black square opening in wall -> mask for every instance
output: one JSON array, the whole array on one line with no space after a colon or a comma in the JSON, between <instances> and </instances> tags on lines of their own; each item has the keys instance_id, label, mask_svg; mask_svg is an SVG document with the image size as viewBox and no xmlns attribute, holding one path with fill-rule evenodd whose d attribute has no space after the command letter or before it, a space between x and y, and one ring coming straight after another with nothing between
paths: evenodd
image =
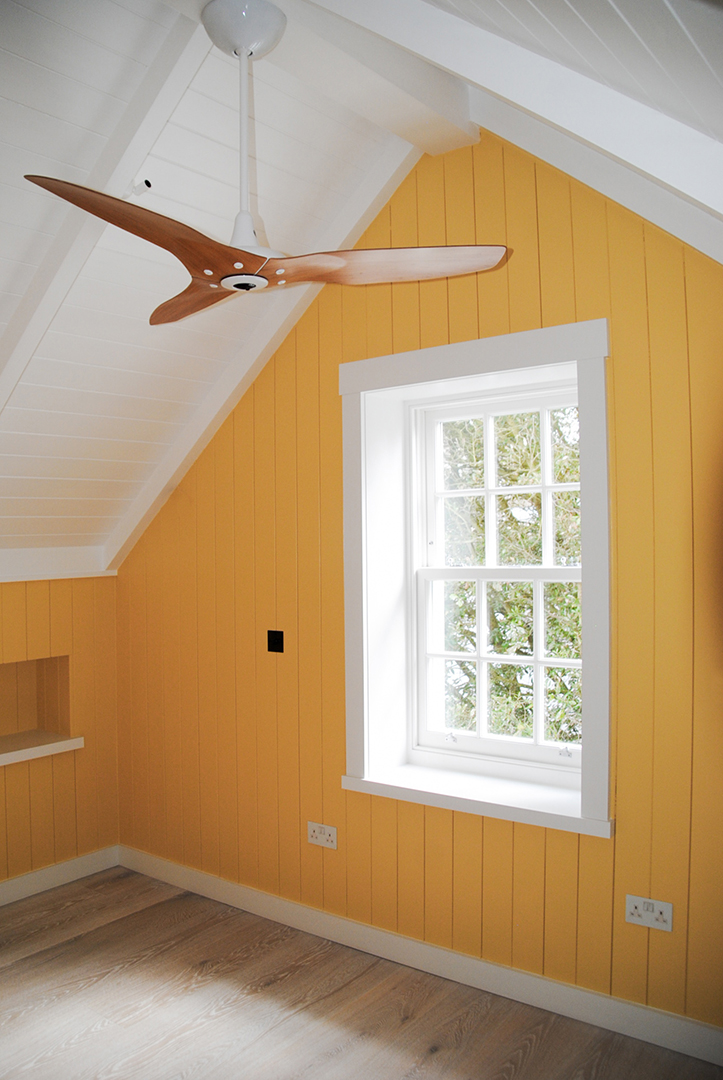
<instances>
[{"instance_id":1,"label":"black square opening in wall","mask_svg":"<svg viewBox=\"0 0 723 1080\"><path fill-rule=\"evenodd\" d=\"M267 632L268 650L270 652L276 652L283 653L284 649L284 632L279 630L270 630Z\"/></svg>"}]
</instances>

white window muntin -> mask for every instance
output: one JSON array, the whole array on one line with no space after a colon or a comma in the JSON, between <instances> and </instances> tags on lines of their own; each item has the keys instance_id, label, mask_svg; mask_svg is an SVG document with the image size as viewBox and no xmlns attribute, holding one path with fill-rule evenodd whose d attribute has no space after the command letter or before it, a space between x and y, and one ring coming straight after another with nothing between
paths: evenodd
<instances>
[{"instance_id":1,"label":"white window muntin","mask_svg":"<svg viewBox=\"0 0 723 1080\"><path fill-rule=\"evenodd\" d=\"M581 582L581 566L553 566L552 497L554 491L579 490L579 483L554 483L549 441L549 415L552 410L577 405L576 383L571 380L567 387L557 386L554 392L541 393L538 385L517 390L514 394L475 394L471 399L429 408L416 406L410 429L414 434L417 465L411 490L410 521L424 523L415 542L410 578L417 578L416 590L410 579L410 592L417 597L414 615L417 636L416 665L416 723L409 724L410 761L450 768L455 757L477 758L477 766L484 771L486 754L513 762L535 763L580 770L581 750L580 744L562 744L544 740L544 672L551 668L582 668L582 659L553 658L545 653L543 586L550 581ZM486 581L523 581L532 583L534 599L533 654L494 654L486 645ZM498 566L494 496L515 493L539 493L546 504L543 514L542 563L529 566ZM533 668L534 704L534 728L532 740L489 732L481 727L487 711L488 667L491 662ZM494 423L497 416L536 411L540 414L541 483L513 486L497 484ZM477 732L443 731L429 723L430 667L449 659L476 666ZM446 497L485 496L485 566L441 567L444 546L439 539L443 529L442 504ZM463 653L433 647L433 582L476 581L476 651ZM484 486L446 491L441 478L442 459L440 441L444 421L484 417ZM429 751L444 751L444 759L434 762Z\"/></svg>"}]
</instances>

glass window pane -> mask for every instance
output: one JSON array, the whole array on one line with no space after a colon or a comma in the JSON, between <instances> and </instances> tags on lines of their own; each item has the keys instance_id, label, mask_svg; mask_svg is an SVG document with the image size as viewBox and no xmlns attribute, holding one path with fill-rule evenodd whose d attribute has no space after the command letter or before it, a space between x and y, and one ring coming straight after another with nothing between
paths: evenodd
<instances>
[{"instance_id":1,"label":"glass window pane","mask_svg":"<svg viewBox=\"0 0 723 1080\"><path fill-rule=\"evenodd\" d=\"M573 406L550 411L553 461L553 478L555 483L572 483L579 482L579 420L577 407Z\"/></svg>"},{"instance_id":2,"label":"glass window pane","mask_svg":"<svg viewBox=\"0 0 723 1080\"><path fill-rule=\"evenodd\" d=\"M463 661L445 660L445 728L473 732L476 728L477 667L475 662Z\"/></svg>"},{"instance_id":3,"label":"glass window pane","mask_svg":"<svg viewBox=\"0 0 723 1080\"><path fill-rule=\"evenodd\" d=\"M522 493L513 495L497 496L498 561L501 566L518 565L536 565L542 563L542 540L541 495L537 493Z\"/></svg>"},{"instance_id":4,"label":"glass window pane","mask_svg":"<svg viewBox=\"0 0 723 1080\"><path fill-rule=\"evenodd\" d=\"M451 421L442 423L443 461L443 482L445 490L484 487L484 420L480 418L471 419Z\"/></svg>"},{"instance_id":5,"label":"glass window pane","mask_svg":"<svg viewBox=\"0 0 723 1080\"><path fill-rule=\"evenodd\" d=\"M533 655L533 587L531 582L501 582L487 584L487 604L488 646L491 653L506 654Z\"/></svg>"},{"instance_id":6,"label":"glass window pane","mask_svg":"<svg viewBox=\"0 0 723 1080\"><path fill-rule=\"evenodd\" d=\"M538 412L530 412L495 417L494 424L495 430L497 486L520 486L540 483L540 418Z\"/></svg>"},{"instance_id":7,"label":"glass window pane","mask_svg":"<svg viewBox=\"0 0 723 1080\"><path fill-rule=\"evenodd\" d=\"M487 665L489 682L488 731L493 734L522 737L531 739L533 735L533 670L531 666L492 663Z\"/></svg>"},{"instance_id":8,"label":"glass window pane","mask_svg":"<svg viewBox=\"0 0 723 1080\"><path fill-rule=\"evenodd\" d=\"M573 582L547 582L544 586L545 632L545 651L548 656L559 658L581 659L581 584Z\"/></svg>"},{"instance_id":9,"label":"glass window pane","mask_svg":"<svg viewBox=\"0 0 723 1080\"><path fill-rule=\"evenodd\" d=\"M582 726L582 673L580 668L546 668L545 673L545 740L550 741L568 743L577 743L581 742Z\"/></svg>"},{"instance_id":10,"label":"glass window pane","mask_svg":"<svg viewBox=\"0 0 723 1080\"><path fill-rule=\"evenodd\" d=\"M444 650L450 652L476 651L476 583L472 581L445 581L444 586Z\"/></svg>"},{"instance_id":11,"label":"glass window pane","mask_svg":"<svg viewBox=\"0 0 723 1080\"><path fill-rule=\"evenodd\" d=\"M560 566L581 565L580 496L579 491L559 491L553 493L554 535L554 564Z\"/></svg>"},{"instance_id":12,"label":"glass window pane","mask_svg":"<svg viewBox=\"0 0 723 1080\"><path fill-rule=\"evenodd\" d=\"M483 565L485 556L484 529L485 496L461 496L444 498L445 566L462 566Z\"/></svg>"}]
</instances>

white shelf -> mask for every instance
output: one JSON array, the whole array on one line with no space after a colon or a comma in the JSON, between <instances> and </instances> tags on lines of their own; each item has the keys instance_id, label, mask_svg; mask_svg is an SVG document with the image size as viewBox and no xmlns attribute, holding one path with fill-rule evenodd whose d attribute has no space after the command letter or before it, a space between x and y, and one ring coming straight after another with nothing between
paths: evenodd
<instances>
[{"instance_id":1,"label":"white shelf","mask_svg":"<svg viewBox=\"0 0 723 1080\"><path fill-rule=\"evenodd\" d=\"M84 737L73 738L37 729L33 729L0 736L0 766L70 751L82 748L84 744Z\"/></svg>"}]
</instances>

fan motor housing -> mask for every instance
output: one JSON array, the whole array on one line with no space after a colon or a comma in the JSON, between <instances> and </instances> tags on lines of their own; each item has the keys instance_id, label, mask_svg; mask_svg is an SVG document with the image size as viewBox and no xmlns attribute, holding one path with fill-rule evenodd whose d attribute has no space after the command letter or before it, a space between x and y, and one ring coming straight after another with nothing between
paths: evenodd
<instances>
[{"instance_id":1,"label":"fan motor housing","mask_svg":"<svg viewBox=\"0 0 723 1080\"><path fill-rule=\"evenodd\" d=\"M222 278L220 284L226 289L230 291L244 291L246 292L264 288L268 285L268 281L264 276L253 274L234 274Z\"/></svg>"}]
</instances>

